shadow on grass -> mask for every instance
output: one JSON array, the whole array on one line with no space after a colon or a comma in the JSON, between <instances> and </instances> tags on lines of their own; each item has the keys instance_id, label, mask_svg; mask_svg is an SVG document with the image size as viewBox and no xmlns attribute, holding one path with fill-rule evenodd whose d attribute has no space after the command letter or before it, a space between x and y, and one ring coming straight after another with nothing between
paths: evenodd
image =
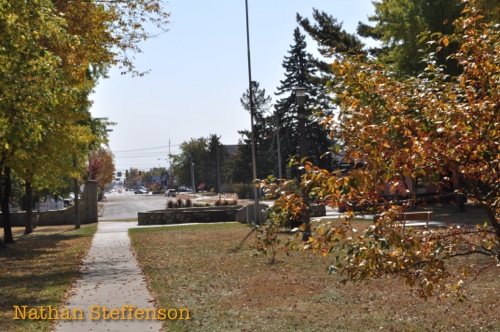
<instances>
[{"instance_id":1,"label":"shadow on grass","mask_svg":"<svg viewBox=\"0 0 500 332\"><path fill-rule=\"evenodd\" d=\"M21 306L25 305L31 308L51 305L55 308L61 304L72 282L79 274L81 260L90 246L91 240L96 229L95 225L82 225L82 229L68 229L68 227L44 226L37 228L34 233L27 235L21 234L25 229L18 228L14 230L16 242L0 250L0 265L3 269L0 278L0 331L49 331L50 321L25 321L13 320L14 314L14 306Z\"/></svg>"}]
</instances>

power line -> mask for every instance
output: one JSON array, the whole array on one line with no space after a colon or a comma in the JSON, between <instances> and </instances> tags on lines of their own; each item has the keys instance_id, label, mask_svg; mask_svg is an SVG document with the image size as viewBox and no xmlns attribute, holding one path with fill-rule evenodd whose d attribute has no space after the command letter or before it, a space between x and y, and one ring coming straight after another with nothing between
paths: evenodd
<instances>
[{"instance_id":1,"label":"power line","mask_svg":"<svg viewBox=\"0 0 500 332\"><path fill-rule=\"evenodd\" d=\"M144 148L128 150L113 151L113 153L121 153L132 152L148 150L160 149L164 148L168 148L170 146L168 145L164 146L162 146L154 147ZM181 144L174 144L171 146L178 146Z\"/></svg>"}]
</instances>

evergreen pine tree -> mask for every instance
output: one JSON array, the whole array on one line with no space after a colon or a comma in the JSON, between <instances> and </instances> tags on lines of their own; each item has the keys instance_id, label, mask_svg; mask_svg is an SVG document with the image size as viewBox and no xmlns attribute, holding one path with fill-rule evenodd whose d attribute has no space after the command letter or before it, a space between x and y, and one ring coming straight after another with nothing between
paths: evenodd
<instances>
[{"instance_id":1,"label":"evergreen pine tree","mask_svg":"<svg viewBox=\"0 0 500 332\"><path fill-rule=\"evenodd\" d=\"M297 27L294 32L294 43L288 53L289 55L284 57L283 66L285 70L285 79L280 81L281 85L277 89L276 95L284 97L275 103L275 114L269 120L274 121L274 116L278 117L280 136L280 142L283 170L289 158L299 155L300 138L298 134L298 107L295 92L296 87L306 87L306 95L304 108L306 114L307 158L316 165L320 165L328 169L332 167L330 157L321 158L322 152L327 151L331 144L327 133L317 121L315 115L316 111L328 112L329 103L324 84L318 84L318 79L316 75L317 69L310 60L311 56L306 50L305 36L300 33ZM291 176L299 175L295 172Z\"/></svg>"},{"instance_id":2,"label":"evergreen pine tree","mask_svg":"<svg viewBox=\"0 0 500 332\"><path fill-rule=\"evenodd\" d=\"M332 16L324 12L320 12L318 9L313 9L313 18L315 22L313 23L307 18L302 17L299 13L296 17L297 21L302 28L318 44L317 48L320 55L326 58L331 58L340 53L364 53L363 49L364 45L356 35L349 33L342 29L342 23ZM313 57L312 61L321 73L331 73L331 63Z\"/></svg>"}]
</instances>

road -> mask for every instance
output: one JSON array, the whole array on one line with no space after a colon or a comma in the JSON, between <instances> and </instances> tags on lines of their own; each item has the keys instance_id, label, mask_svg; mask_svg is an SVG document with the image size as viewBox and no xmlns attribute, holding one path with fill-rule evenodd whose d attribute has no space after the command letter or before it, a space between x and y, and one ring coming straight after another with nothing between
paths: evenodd
<instances>
[{"instance_id":1,"label":"road","mask_svg":"<svg viewBox=\"0 0 500 332\"><path fill-rule=\"evenodd\" d=\"M145 212L153 210L164 209L166 206L168 199L162 195L152 195L151 193L143 195L141 194L135 194L131 191L125 191L121 193L116 192L106 193L104 201L99 203L103 205L103 209L99 216L99 221L105 221L120 220L124 221L137 220L138 212Z\"/></svg>"}]
</instances>

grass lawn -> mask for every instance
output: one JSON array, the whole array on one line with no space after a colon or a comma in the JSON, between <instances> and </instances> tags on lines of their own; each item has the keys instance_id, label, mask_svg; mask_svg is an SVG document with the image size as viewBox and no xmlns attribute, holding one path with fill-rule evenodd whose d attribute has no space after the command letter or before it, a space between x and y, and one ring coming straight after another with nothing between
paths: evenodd
<instances>
[{"instance_id":1,"label":"grass lawn","mask_svg":"<svg viewBox=\"0 0 500 332\"><path fill-rule=\"evenodd\" d=\"M341 276L327 273L328 258L293 252L288 255L280 253L276 264L268 264L265 257L256 255L251 246L255 238L251 235L240 249L235 250L251 229L242 224L220 224L140 229L132 229L130 233L135 251L160 308L189 308L192 320L186 321L165 321L166 331L435 331L500 331L500 296L500 273L498 269L490 270L476 280L470 288L469 299L464 303L457 303L447 299L433 299L425 301L412 295L410 290L397 279L382 279L360 284L340 284Z\"/></svg>"},{"instance_id":2,"label":"grass lawn","mask_svg":"<svg viewBox=\"0 0 500 332\"><path fill-rule=\"evenodd\" d=\"M62 303L74 279L78 274L81 261L90 247L92 237L97 228L96 223L92 225L82 225L81 229L75 231L74 226L44 226L36 228L34 233L23 237L24 228L14 227L13 232L16 243L10 245L5 249L0 249L0 331L4 332L25 331L50 331L52 321L42 320L38 321L22 320L13 320L14 314L13 306L19 306L26 305L30 307L49 306L57 307Z\"/></svg>"}]
</instances>

